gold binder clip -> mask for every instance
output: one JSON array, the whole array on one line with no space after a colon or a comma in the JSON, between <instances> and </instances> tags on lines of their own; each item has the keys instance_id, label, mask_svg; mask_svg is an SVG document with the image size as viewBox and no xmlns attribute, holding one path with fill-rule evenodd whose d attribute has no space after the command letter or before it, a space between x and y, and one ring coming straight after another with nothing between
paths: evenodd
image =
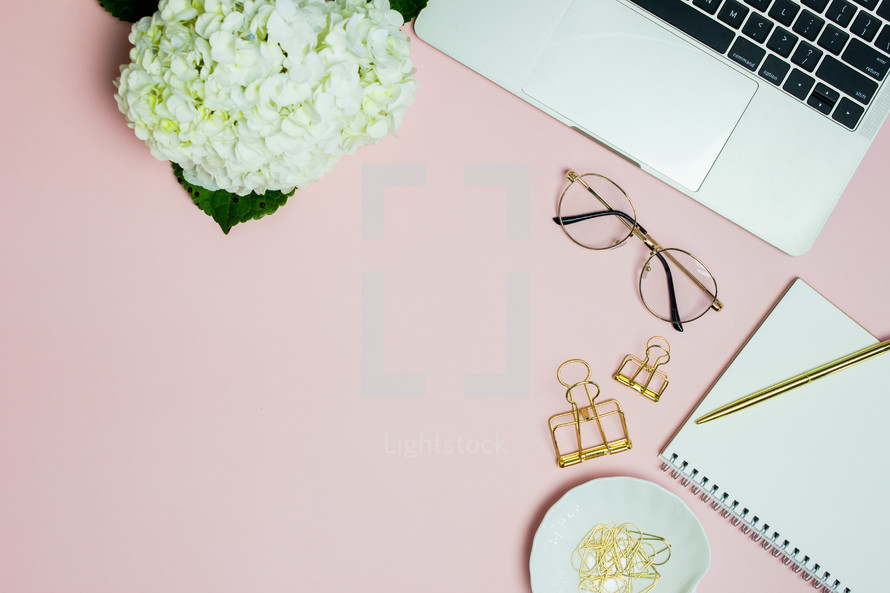
<instances>
[{"instance_id":1,"label":"gold binder clip","mask_svg":"<svg viewBox=\"0 0 890 593\"><path fill-rule=\"evenodd\" d=\"M566 399L572 407L571 411L552 416L549 422L558 465L562 468L605 455L628 450L631 446L624 415L615 399L594 403L600 392L599 386L590 379L590 367L584 360L572 359L561 364L557 371L557 379L566 389ZM563 368L572 363L582 364L586 369L586 376L578 382L568 382L562 379ZM557 430L562 435L569 435L569 429L573 434L562 437L568 449L569 445L576 450L565 453L561 452ZM586 396L588 404L581 408L574 398L582 389ZM618 436L610 441L607 433ZM595 393L591 394L591 388L595 388ZM585 447L584 440L589 441Z\"/></svg>"},{"instance_id":2,"label":"gold binder clip","mask_svg":"<svg viewBox=\"0 0 890 593\"><path fill-rule=\"evenodd\" d=\"M666 339L660 336L655 336L648 341L644 361L632 355L626 356L613 377L617 381L633 389L653 401L658 402L668 384L668 376L662 371L658 370L659 366L666 364L670 359L670 344Z\"/></svg>"}]
</instances>

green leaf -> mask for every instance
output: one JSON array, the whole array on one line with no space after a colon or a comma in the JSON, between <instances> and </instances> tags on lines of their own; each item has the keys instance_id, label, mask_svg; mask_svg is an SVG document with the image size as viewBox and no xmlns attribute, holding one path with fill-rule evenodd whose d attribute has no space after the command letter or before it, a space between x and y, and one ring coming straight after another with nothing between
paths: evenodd
<instances>
[{"instance_id":1,"label":"green leaf","mask_svg":"<svg viewBox=\"0 0 890 593\"><path fill-rule=\"evenodd\" d=\"M98 0L99 4L108 12L120 20L127 22L135 22L145 16L149 16L158 10L158 0Z\"/></svg>"},{"instance_id":2,"label":"green leaf","mask_svg":"<svg viewBox=\"0 0 890 593\"><path fill-rule=\"evenodd\" d=\"M390 5L392 9L401 13L406 23L415 18L426 5L428 0L390 0Z\"/></svg>"},{"instance_id":3,"label":"green leaf","mask_svg":"<svg viewBox=\"0 0 890 593\"><path fill-rule=\"evenodd\" d=\"M177 163L171 163L175 175L177 179L187 192L196 206L212 217L219 225L226 235L235 224L259 219L266 215L274 213L279 207L285 205L289 196L280 191L271 190L261 194L254 192L244 196L240 196L224 190L213 191L190 183L182 177L182 169Z\"/></svg>"}]
</instances>

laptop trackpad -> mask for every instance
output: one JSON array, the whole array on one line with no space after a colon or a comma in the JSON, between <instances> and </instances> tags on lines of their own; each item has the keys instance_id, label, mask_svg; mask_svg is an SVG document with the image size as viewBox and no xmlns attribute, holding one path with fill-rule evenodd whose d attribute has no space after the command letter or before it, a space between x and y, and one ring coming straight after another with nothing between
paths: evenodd
<instances>
[{"instance_id":1,"label":"laptop trackpad","mask_svg":"<svg viewBox=\"0 0 890 593\"><path fill-rule=\"evenodd\" d=\"M523 85L523 91L590 134L692 191L697 191L756 90L757 84L669 31L614 0L575 0Z\"/></svg>"}]
</instances>

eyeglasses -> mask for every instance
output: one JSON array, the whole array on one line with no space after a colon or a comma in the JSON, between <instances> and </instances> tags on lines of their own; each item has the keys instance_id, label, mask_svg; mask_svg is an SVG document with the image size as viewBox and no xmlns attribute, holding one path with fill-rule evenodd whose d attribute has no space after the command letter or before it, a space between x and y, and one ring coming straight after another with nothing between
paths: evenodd
<instances>
[{"instance_id":1,"label":"eyeglasses","mask_svg":"<svg viewBox=\"0 0 890 593\"><path fill-rule=\"evenodd\" d=\"M687 251L675 248L664 248L655 241L638 222L635 207L626 192L612 180L599 174L589 173L580 175L571 170L566 173L569 183L560 196L554 221L560 226L568 238L581 247L592 250L605 250L617 248L633 236L641 240L650 250L650 255L643 265L639 281L639 293L645 307L656 317L672 324L677 331L683 331L683 324L696 320L710 310L720 311L724 305L717 299L717 286L713 275L700 260Z\"/></svg>"}]
</instances>

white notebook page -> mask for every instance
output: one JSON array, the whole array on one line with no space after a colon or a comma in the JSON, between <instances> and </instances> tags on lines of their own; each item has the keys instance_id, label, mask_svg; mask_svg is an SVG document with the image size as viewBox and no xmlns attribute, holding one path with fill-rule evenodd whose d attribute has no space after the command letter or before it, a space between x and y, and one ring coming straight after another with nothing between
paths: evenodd
<instances>
[{"instance_id":1,"label":"white notebook page","mask_svg":"<svg viewBox=\"0 0 890 593\"><path fill-rule=\"evenodd\" d=\"M697 426L693 420L719 406L877 342L873 336L800 279L795 281L661 454L663 461L687 462L686 475L697 469L696 481L707 477L706 491L717 484L728 505L737 500L736 513L748 508L747 520L759 517L758 527L769 524L768 535L778 532L778 543L789 540L788 550L801 549L797 559L810 558L809 569L818 562L820 579L828 571L827 585L840 581L839 589L860 593L883 590L885 578L875 564L877 550L890 524L883 500L890 483L886 453L890 435L890 354L884 354L730 415Z\"/></svg>"}]
</instances>

